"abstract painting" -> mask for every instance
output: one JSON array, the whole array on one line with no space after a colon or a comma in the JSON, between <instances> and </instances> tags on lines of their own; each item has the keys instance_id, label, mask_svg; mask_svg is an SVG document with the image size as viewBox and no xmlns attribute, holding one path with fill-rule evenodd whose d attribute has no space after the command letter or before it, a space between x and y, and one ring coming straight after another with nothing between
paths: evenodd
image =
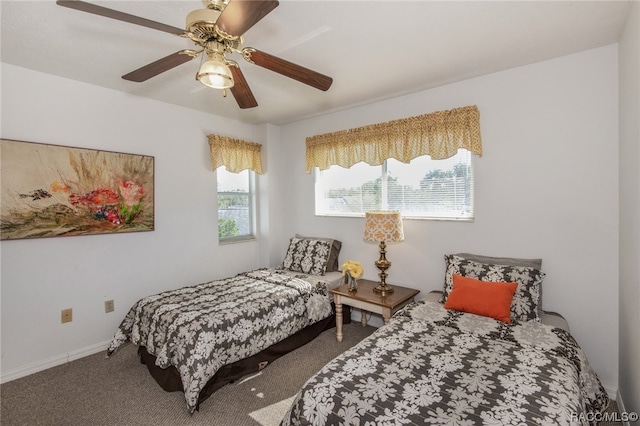
<instances>
[{"instance_id":1,"label":"abstract painting","mask_svg":"<svg viewBox=\"0 0 640 426\"><path fill-rule=\"evenodd\" d=\"M148 231L154 230L154 157L149 156L2 139L0 143L1 198L0 203L0 239L3 240Z\"/></svg>"}]
</instances>

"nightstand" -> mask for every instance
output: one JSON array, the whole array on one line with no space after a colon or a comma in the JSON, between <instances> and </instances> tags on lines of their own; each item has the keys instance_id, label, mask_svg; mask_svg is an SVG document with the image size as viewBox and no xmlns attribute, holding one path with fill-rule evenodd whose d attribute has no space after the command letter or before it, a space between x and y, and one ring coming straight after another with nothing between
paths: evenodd
<instances>
[{"instance_id":1,"label":"nightstand","mask_svg":"<svg viewBox=\"0 0 640 426\"><path fill-rule=\"evenodd\" d=\"M336 313L336 325L337 341L341 343L343 339L342 328L343 323L342 310L342 304L344 304L361 309L362 321L363 326L367 326L366 312L371 312L383 315L384 323L387 324L394 313L407 304L414 301L414 297L419 293L419 290L392 285L394 290L391 294L382 295L372 290L380 283L374 281L363 279L358 279L358 290L350 292L346 284L334 289L330 290L334 297Z\"/></svg>"}]
</instances>

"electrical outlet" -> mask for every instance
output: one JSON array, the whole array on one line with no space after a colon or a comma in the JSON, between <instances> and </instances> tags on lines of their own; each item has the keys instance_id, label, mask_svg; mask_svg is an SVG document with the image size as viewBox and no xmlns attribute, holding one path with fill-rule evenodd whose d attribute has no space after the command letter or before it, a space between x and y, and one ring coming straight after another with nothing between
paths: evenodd
<instances>
[{"instance_id":1,"label":"electrical outlet","mask_svg":"<svg viewBox=\"0 0 640 426\"><path fill-rule=\"evenodd\" d=\"M63 309L61 312L61 323L67 323L72 321L72 308L67 308L69 309Z\"/></svg>"},{"instance_id":2,"label":"electrical outlet","mask_svg":"<svg viewBox=\"0 0 640 426\"><path fill-rule=\"evenodd\" d=\"M108 300L104 302L105 309L105 313L109 313L114 311L114 300Z\"/></svg>"}]
</instances>

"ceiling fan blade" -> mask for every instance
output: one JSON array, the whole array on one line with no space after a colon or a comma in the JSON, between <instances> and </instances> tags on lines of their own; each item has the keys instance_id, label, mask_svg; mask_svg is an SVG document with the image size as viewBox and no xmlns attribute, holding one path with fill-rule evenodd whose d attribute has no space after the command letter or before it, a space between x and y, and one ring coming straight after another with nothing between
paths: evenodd
<instances>
[{"instance_id":1,"label":"ceiling fan blade","mask_svg":"<svg viewBox=\"0 0 640 426\"><path fill-rule=\"evenodd\" d=\"M280 3L276 0L231 0L216 21L216 27L221 31L231 36L242 36L248 30L274 9Z\"/></svg>"},{"instance_id":2,"label":"ceiling fan blade","mask_svg":"<svg viewBox=\"0 0 640 426\"><path fill-rule=\"evenodd\" d=\"M56 3L61 6L118 20L158 30L177 35L181 35L185 33L184 29L179 28L167 25L154 21L104 7L78 0L57 0Z\"/></svg>"},{"instance_id":3,"label":"ceiling fan blade","mask_svg":"<svg viewBox=\"0 0 640 426\"><path fill-rule=\"evenodd\" d=\"M260 66L321 90L324 91L328 90L332 84L333 80L332 78L314 71L252 48L245 48L242 52L245 59Z\"/></svg>"},{"instance_id":4,"label":"ceiling fan blade","mask_svg":"<svg viewBox=\"0 0 640 426\"><path fill-rule=\"evenodd\" d=\"M230 89L240 108L243 109L257 107L258 104L252 93L244 76L240 69L236 66L230 66L230 68L234 82L234 86Z\"/></svg>"},{"instance_id":5,"label":"ceiling fan blade","mask_svg":"<svg viewBox=\"0 0 640 426\"><path fill-rule=\"evenodd\" d=\"M166 71L191 60L194 58L194 52L186 50L182 50L165 57L122 76L123 79L135 82L143 82L150 78L160 74Z\"/></svg>"}]
</instances>

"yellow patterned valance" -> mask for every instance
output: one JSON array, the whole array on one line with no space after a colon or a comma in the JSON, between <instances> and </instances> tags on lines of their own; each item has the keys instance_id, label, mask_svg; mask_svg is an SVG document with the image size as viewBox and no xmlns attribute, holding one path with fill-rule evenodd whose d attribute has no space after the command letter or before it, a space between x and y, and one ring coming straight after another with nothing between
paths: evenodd
<instances>
[{"instance_id":1,"label":"yellow patterned valance","mask_svg":"<svg viewBox=\"0 0 640 426\"><path fill-rule=\"evenodd\" d=\"M380 165L390 157L406 163L419 156L428 155L433 159L444 159L455 155L460 147L478 155L482 155L482 150L478 108L474 105L376 124L325 134L313 136L306 139L306 170L309 174L314 167L324 170L333 165L337 165L348 168L362 160L371 165Z\"/></svg>"},{"instance_id":2,"label":"yellow patterned valance","mask_svg":"<svg viewBox=\"0 0 640 426\"><path fill-rule=\"evenodd\" d=\"M228 171L235 173L241 172L242 170L249 169L259 174L262 174L261 151L261 145L259 144L212 134L208 136L211 153L211 167L214 172L219 166L225 166Z\"/></svg>"}]
</instances>

